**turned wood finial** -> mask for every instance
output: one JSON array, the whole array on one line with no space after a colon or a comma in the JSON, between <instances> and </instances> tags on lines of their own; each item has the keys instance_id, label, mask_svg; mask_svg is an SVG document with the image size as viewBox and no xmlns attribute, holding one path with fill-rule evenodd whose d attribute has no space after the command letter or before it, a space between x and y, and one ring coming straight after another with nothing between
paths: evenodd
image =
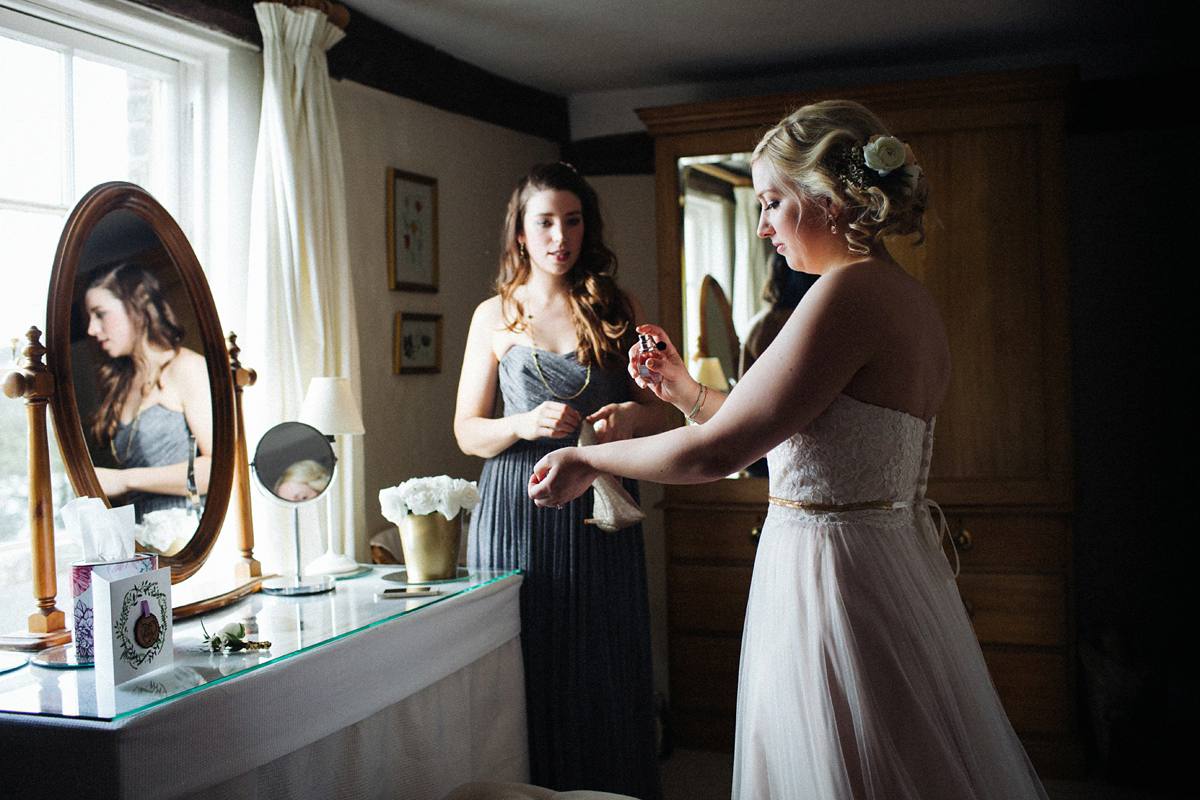
<instances>
[{"instance_id":1,"label":"turned wood finial","mask_svg":"<svg viewBox=\"0 0 1200 800\"><path fill-rule=\"evenodd\" d=\"M235 387L239 390L247 386L252 386L256 383L257 377L255 370L243 367L239 360L240 348L237 344L237 334L231 331L228 336L229 345L228 349Z\"/></svg>"},{"instance_id":2,"label":"turned wood finial","mask_svg":"<svg viewBox=\"0 0 1200 800\"><path fill-rule=\"evenodd\" d=\"M28 345L23 352L24 365L7 373L3 379L3 392L10 398L25 397L29 399L48 397L52 386L48 370L43 361L46 351L40 340L41 332L35 325L27 333ZM19 346L19 339L12 339L14 355Z\"/></svg>"}]
</instances>

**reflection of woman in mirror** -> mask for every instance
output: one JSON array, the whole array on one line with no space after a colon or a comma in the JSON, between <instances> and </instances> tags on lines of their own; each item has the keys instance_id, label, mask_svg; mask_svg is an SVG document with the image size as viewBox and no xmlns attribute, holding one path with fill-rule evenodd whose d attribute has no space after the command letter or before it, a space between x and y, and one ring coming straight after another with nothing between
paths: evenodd
<instances>
[{"instance_id":1,"label":"reflection of woman in mirror","mask_svg":"<svg viewBox=\"0 0 1200 800\"><path fill-rule=\"evenodd\" d=\"M772 260L771 273L764 287L762 298L768 305L751 319L748 332L742 345L740 357L739 380L778 334L807 290L815 281L817 276L793 270L788 266L785 258L777 252Z\"/></svg>"},{"instance_id":2,"label":"reflection of woman in mirror","mask_svg":"<svg viewBox=\"0 0 1200 800\"><path fill-rule=\"evenodd\" d=\"M314 459L303 459L292 464L282 473L273 486L272 493L281 499L293 502L302 502L314 499L319 496L331 480L331 473L324 465Z\"/></svg>"},{"instance_id":3,"label":"reflection of woman in mirror","mask_svg":"<svg viewBox=\"0 0 1200 800\"><path fill-rule=\"evenodd\" d=\"M181 345L185 332L163 295L160 284L152 272L137 262L125 262L98 270L90 280L83 300L90 335L104 354L98 369L100 403L91 421L91 433L99 445L110 452L118 467L95 469L102 489L113 502L134 505L137 519L154 510L188 506L188 463L193 437L198 451L194 464L194 484L199 495L207 494L213 437L211 398L204 356Z\"/></svg>"}]
</instances>

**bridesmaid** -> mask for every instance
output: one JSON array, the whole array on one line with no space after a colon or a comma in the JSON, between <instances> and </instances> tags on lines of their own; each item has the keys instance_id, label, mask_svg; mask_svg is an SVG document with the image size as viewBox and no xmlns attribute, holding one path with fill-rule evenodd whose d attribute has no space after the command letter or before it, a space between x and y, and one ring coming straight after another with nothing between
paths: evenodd
<instances>
[{"instance_id":1,"label":"bridesmaid","mask_svg":"<svg viewBox=\"0 0 1200 800\"><path fill-rule=\"evenodd\" d=\"M517 185L508 205L496 295L479 305L472 319L461 372L454 425L458 444L465 453L486 458L479 482L482 501L472 515L467 561L472 569L521 569L523 576L521 611L531 777L534 784L557 790L600 790L649 799L660 797L644 548L640 523L611 533L593 526L593 491L550 509L538 509L526 495L525 483L535 464L546 453L577 444L581 424L594 425L598 442L616 441L656 431L661 416L653 394L635 385L625 370L625 351L634 343L641 311L635 299L616 286L616 258L605 244L597 194L572 167L559 163L534 168ZM636 497L637 482L627 482L625 489Z\"/></svg>"}]
</instances>

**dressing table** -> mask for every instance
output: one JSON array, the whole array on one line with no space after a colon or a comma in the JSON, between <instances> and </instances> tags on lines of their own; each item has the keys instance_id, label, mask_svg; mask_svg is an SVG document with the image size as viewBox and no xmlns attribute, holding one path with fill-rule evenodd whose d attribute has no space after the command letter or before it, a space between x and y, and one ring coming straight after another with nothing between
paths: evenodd
<instances>
[{"instance_id":1,"label":"dressing table","mask_svg":"<svg viewBox=\"0 0 1200 800\"><path fill-rule=\"evenodd\" d=\"M380 599L397 567L373 567L337 581L332 591L306 596L259 594L264 575L253 553L245 437L240 414L241 390L256 380L227 345L203 270L179 226L153 197L130 183L100 184L83 196L64 226L48 291L46 346L32 329L24 365L4 378L6 395L24 398L29 416L33 602L28 628L0 646L21 648L14 670L0 665L0 796L123 798L436 798L471 779L525 780L528 773L517 573L462 573L433 596ZM114 468L85 426L96 406L96 374L104 359L87 334L81 299L97 270L134 260L152 273L185 336L183 345L205 357L211 404L213 440L206 500L180 550L159 554L159 565L171 567L174 663L114 688L97 682L95 668L76 666L68 620L76 607L58 586L45 419L48 406L75 494L112 502L98 480L98 469ZM220 590L195 601L197 577L219 535L234 536L241 557L219 580ZM246 625L249 640L271 641L270 649L214 654L204 640L233 621Z\"/></svg>"},{"instance_id":2,"label":"dressing table","mask_svg":"<svg viewBox=\"0 0 1200 800\"><path fill-rule=\"evenodd\" d=\"M396 566L374 566L369 574L337 582L334 592L302 598L254 594L218 612L175 623L174 664L107 692L96 685L93 669L64 669L30 664L0 676L0 793L6 796L52 797L82 794L96 798L340 797L439 798L455 786L473 779L524 780L527 776L523 670L519 646L518 573L476 573L437 586L441 595L408 599L378 599ZM270 650L223 654L207 650L202 639L230 622L243 622L251 632L246 638L271 642Z\"/></svg>"}]
</instances>

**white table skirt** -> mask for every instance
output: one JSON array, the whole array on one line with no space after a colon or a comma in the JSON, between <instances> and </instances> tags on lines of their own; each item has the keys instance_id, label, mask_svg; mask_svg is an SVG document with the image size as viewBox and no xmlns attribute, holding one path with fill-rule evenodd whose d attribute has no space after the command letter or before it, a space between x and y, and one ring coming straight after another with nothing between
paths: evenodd
<instances>
[{"instance_id":1,"label":"white table skirt","mask_svg":"<svg viewBox=\"0 0 1200 800\"><path fill-rule=\"evenodd\" d=\"M398 800L437 799L459 783L482 778L519 781L527 779L523 669L519 644L518 577L511 577L284 659L132 716L110 722L0 714L0 744L10 781L14 767L28 771L16 784L29 789L57 787L83 790L88 797L154 798L394 798Z\"/></svg>"}]
</instances>

